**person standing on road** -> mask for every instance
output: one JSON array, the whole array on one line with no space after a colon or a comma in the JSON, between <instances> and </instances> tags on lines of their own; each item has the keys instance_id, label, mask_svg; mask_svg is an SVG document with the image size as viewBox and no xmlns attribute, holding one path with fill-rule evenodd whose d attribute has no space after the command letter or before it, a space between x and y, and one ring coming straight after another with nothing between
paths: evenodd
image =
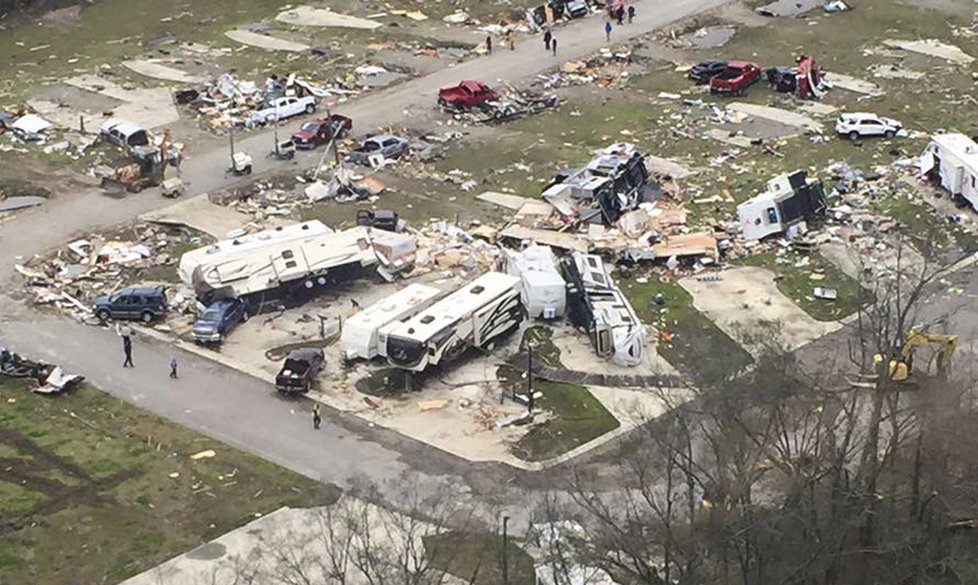
<instances>
[{"instance_id":1,"label":"person standing on road","mask_svg":"<svg viewBox=\"0 0 978 585\"><path fill-rule=\"evenodd\" d=\"M492 39L491 35L486 36L485 45L488 56L492 54Z\"/></svg>"},{"instance_id":2,"label":"person standing on road","mask_svg":"<svg viewBox=\"0 0 978 585\"><path fill-rule=\"evenodd\" d=\"M515 51L515 40L516 36L514 31L511 29L506 32L506 39L508 44L511 51Z\"/></svg>"},{"instance_id":3,"label":"person standing on road","mask_svg":"<svg viewBox=\"0 0 978 585\"><path fill-rule=\"evenodd\" d=\"M551 40L551 47L553 56L557 56L557 40L554 36Z\"/></svg>"},{"instance_id":4,"label":"person standing on road","mask_svg":"<svg viewBox=\"0 0 978 585\"><path fill-rule=\"evenodd\" d=\"M123 348L125 356L124 367L135 367L132 359L132 342L130 337L127 335L123 337Z\"/></svg>"},{"instance_id":5,"label":"person standing on road","mask_svg":"<svg viewBox=\"0 0 978 585\"><path fill-rule=\"evenodd\" d=\"M606 20L605 22L604 29L606 36L606 41L610 42L610 38L613 26L610 20Z\"/></svg>"},{"instance_id":6,"label":"person standing on road","mask_svg":"<svg viewBox=\"0 0 978 585\"><path fill-rule=\"evenodd\" d=\"M551 47L551 43L553 36L551 31L548 27L543 35L543 39L545 44L545 48L548 52Z\"/></svg>"},{"instance_id":7,"label":"person standing on road","mask_svg":"<svg viewBox=\"0 0 978 585\"><path fill-rule=\"evenodd\" d=\"M616 10L615 16L616 14L617 24L620 26L624 24L625 10L624 6L619 6Z\"/></svg>"},{"instance_id":8,"label":"person standing on road","mask_svg":"<svg viewBox=\"0 0 978 585\"><path fill-rule=\"evenodd\" d=\"M177 373L178 364L177 360L175 356L172 356L170 362L170 373L169 375L170 379L178 379L178 371Z\"/></svg>"},{"instance_id":9,"label":"person standing on road","mask_svg":"<svg viewBox=\"0 0 978 585\"><path fill-rule=\"evenodd\" d=\"M636 10L634 6L635 5L629 5L627 12L628 14L628 24L632 24L635 16Z\"/></svg>"},{"instance_id":10,"label":"person standing on road","mask_svg":"<svg viewBox=\"0 0 978 585\"><path fill-rule=\"evenodd\" d=\"M312 410L312 415L314 430L320 429L321 422L321 418L318 404L315 404Z\"/></svg>"}]
</instances>

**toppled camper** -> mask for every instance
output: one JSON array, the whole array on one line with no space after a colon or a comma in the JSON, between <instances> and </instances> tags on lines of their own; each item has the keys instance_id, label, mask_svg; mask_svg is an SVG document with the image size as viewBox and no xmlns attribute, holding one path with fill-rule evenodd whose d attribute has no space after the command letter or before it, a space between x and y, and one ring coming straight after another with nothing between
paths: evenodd
<instances>
[{"instance_id":1,"label":"toppled camper","mask_svg":"<svg viewBox=\"0 0 978 585\"><path fill-rule=\"evenodd\" d=\"M954 197L967 201L974 209L978 210L978 144L966 135L955 133L934 135L919 160L919 167L922 175L948 191Z\"/></svg>"},{"instance_id":2,"label":"toppled camper","mask_svg":"<svg viewBox=\"0 0 978 585\"><path fill-rule=\"evenodd\" d=\"M403 289L360 311L348 319L342 326L341 341L345 349L345 355L347 360L360 359L368 360L378 356L387 358L387 339L391 332L403 322L433 304L442 293L439 289L419 284L411 284Z\"/></svg>"},{"instance_id":3,"label":"toppled camper","mask_svg":"<svg viewBox=\"0 0 978 585\"><path fill-rule=\"evenodd\" d=\"M742 226L744 238L748 240L759 240L771 235L784 233L805 221L825 213L826 205L823 183L819 180L808 178L805 171L800 170L792 173L780 175L768 181L766 191L757 195L737 206L738 219Z\"/></svg>"},{"instance_id":4,"label":"toppled camper","mask_svg":"<svg viewBox=\"0 0 978 585\"><path fill-rule=\"evenodd\" d=\"M270 239L255 238L236 247L224 241L209 247L214 250L208 258L206 249L189 252L191 259L181 258L181 279L189 271L189 284L203 298L235 297L249 299L256 308L265 300L286 300L314 294L321 288L363 276L371 269L375 269L388 279L414 265L416 242L414 235L393 233L359 226L345 231L320 233L303 238L293 231ZM307 228L316 231L316 225Z\"/></svg>"},{"instance_id":5,"label":"toppled camper","mask_svg":"<svg viewBox=\"0 0 978 585\"><path fill-rule=\"evenodd\" d=\"M401 324L390 333L387 339L387 354L389 362L398 368L419 372L430 366L435 366L455 360L471 347L490 349L499 337L518 328L523 318L523 309L520 302L520 278L496 272L488 272Z\"/></svg>"},{"instance_id":6,"label":"toppled camper","mask_svg":"<svg viewBox=\"0 0 978 585\"><path fill-rule=\"evenodd\" d=\"M544 190L542 197L553 205L563 217L594 223L614 224L624 212L633 209L646 199L649 174L642 155L633 143L616 143L598 152L596 156L582 168L557 174L552 181Z\"/></svg>"},{"instance_id":7,"label":"toppled camper","mask_svg":"<svg viewBox=\"0 0 978 585\"><path fill-rule=\"evenodd\" d=\"M530 318L553 319L564 316L566 304L566 284L558 269L556 260L550 247L532 244L520 252L504 249L506 273L520 278L522 282L521 300Z\"/></svg>"},{"instance_id":8,"label":"toppled camper","mask_svg":"<svg viewBox=\"0 0 978 585\"><path fill-rule=\"evenodd\" d=\"M587 332L598 355L602 357L610 357L615 363L626 366L637 366L642 362L645 339L644 329L628 300L610 277L600 257L593 255L574 253L563 262L563 270L568 283L567 301L570 319L573 325Z\"/></svg>"}]
</instances>

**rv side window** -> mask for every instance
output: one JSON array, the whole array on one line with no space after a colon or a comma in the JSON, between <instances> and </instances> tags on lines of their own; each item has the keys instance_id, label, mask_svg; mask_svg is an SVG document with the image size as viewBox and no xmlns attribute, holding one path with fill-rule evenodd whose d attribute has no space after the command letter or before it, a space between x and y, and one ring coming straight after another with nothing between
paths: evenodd
<instances>
[{"instance_id":1,"label":"rv side window","mask_svg":"<svg viewBox=\"0 0 978 585\"><path fill-rule=\"evenodd\" d=\"M768 222L773 224L778 222L777 212L775 208L771 207L766 210Z\"/></svg>"},{"instance_id":2,"label":"rv side window","mask_svg":"<svg viewBox=\"0 0 978 585\"><path fill-rule=\"evenodd\" d=\"M283 251L282 256L285 259L291 259L295 256L291 250L287 250Z\"/></svg>"},{"instance_id":3,"label":"rv side window","mask_svg":"<svg viewBox=\"0 0 978 585\"><path fill-rule=\"evenodd\" d=\"M428 324L434 321L435 317L431 315L425 315L427 316L422 317L420 321L420 322L424 324Z\"/></svg>"},{"instance_id":4,"label":"rv side window","mask_svg":"<svg viewBox=\"0 0 978 585\"><path fill-rule=\"evenodd\" d=\"M470 292L472 294L479 294L483 292L485 290L483 286L479 285L481 286L476 286L471 289Z\"/></svg>"},{"instance_id":5,"label":"rv side window","mask_svg":"<svg viewBox=\"0 0 978 585\"><path fill-rule=\"evenodd\" d=\"M298 264L294 261L292 260L285 262L285 267L288 268L295 268Z\"/></svg>"}]
</instances>

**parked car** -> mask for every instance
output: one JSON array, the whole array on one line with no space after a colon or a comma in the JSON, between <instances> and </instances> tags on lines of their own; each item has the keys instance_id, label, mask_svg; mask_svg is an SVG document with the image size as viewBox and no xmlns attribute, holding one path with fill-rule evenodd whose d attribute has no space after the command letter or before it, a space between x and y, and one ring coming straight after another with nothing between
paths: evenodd
<instances>
[{"instance_id":1,"label":"parked car","mask_svg":"<svg viewBox=\"0 0 978 585\"><path fill-rule=\"evenodd\" d=\"M789 67L780 66L766 69L765 76L771 88L776 91L782 93L795 93L797 86L797 72L795 68Z\"/></svg>"},{"instance_id":2,"label":"parked car","mask_svg":"<svg viewBox=\"0 0 978 585\"><path fill-rule=\"evenodd\" d=\"M112 294L98 297L93 300L93 306L96 317L101 321L105 321L109 319L138 319L146 323L165 316L166 310L165 286L159 285L158 286L136 287L125 288Z\"/></svg>"},{"instance_id":3,"label":"parked car","mask_svg":"<svg viewBox=\"0 0 978 585\"><path fill-rule=\"evenodd\" d=\"M345 136L352 128L352 119L332 113L327 119L317 118L303 124L297 132L293 133L292 140L297 149L312 149L328 142L332 139L334 135Z\"/></svg>"},{"instance_id":4,"label":"parked car","mask_svg":"<svg viewBox=\"0 0 978 585\"><path fill-rule=\"evenodd\" d=\"M99 138L109 142L118 146L129 152L133 151L140 147L147 147L150 143L149 133L143 128L137 124L116 118L111 118L101 125Z\"/></svg>"},{"instance_id":5,"label":"parked car","mask_svg":"<svg viewBox=\"0 0 978 585\"><path fill-rule=\"evenodd\" d=\"M252 120L256 123L265 123L272 122L303 114L303 113L310 114L314 112L316 107L316 102L313 96L300 97L286 96L276 98L267 103L265 107L252 113Z\"/></svg>"},{"instance_id":6,"label":"parked car","mask_svg":"<svg viewBox=\"0 0 978 585\"><path fill-rule=\"evenodd\" d=\"M378 135L366 139L346 156L346 161L363 165L369 165L370 157L374 155L381 155L386 158L397 158L407 150L409 142L406 138L390 135Z\"/></svg>"},{"instance_id":7,"label":"parked car","mask_svg":"<svg viewBox=\"0 0 978 585\"><path fill-rule=\"evenodd\" d=\"M870 113L843 113L836 121L835 130L837 134L848 137L852 140L868 136L883 136L890 139L902 130L902 124L896 120Z\"/></svg>"},{"instance_id":8,"label":"parked car","mask_svg":"<svg viewBox=\"0 0 978 585\"><path fill-rule=\"evenodd\" d=\"M276 389L281 392L291 393L296 392L306 393L311 389L317 375L324 364L325 360L323 350L319 348L301 348L291 351L288 355L279 373L276 377Z\"/></svg>"},{"instance_id":9,"label":"parked car","mask_svg":"<svg viewBox=\"0 0 978 585\"><path fill-rule=\"evenodd\" d=\"M590 10L589 6L586 0L568 0L564 2L565 11L571 18L579 18L587 15Z\"/></svg>"},{"instance_id":10,"label":"parked car","mask_svg":"<svg viewBox=\"0 0 978 585\"><path fill-rule=\"evenodd\" d=\"M724 70L710 79L710 93L716 93L734 95L744 95L747 89L761 78L761 69L757 63L742 61L730 61Z\"/></svg>"},{"instance_id":11,"label":"parked car","mask_svg":"<svg viewBox=\"0 0 978 585\"><path fill-rule=\"evenodd\" d=\"M483 106L488 102L497 100L498 96L491 88L481 82L472 80L467 80L454 87L440 89L438 93L438 103L442 108L463 109Z\"/></svg>"},{"instance_id":12,"label":"parked car","mask_svg":"<svg viewBox=\"0 0 978 585\"><path fill-rule=\"evenodd\" d=\"M219 299L210 305L198 316L192 327L192 337L199 343L221 343L228 333L240 323L249 320L250 307L247 301L235 298Z\"/></svg>"},{"instance_id":13,"label":"parked car","mask_svg":"<svg viewBox=\"0 0 978 585\"><path fill-rule=\"evenodd\" d=\"M727 68L728 62L724 60L715 59L711 59L698 63L690 68L687 74L687 77L698 84L706 84L714 77L722 72Z\"/></svg>"},{"instance_id":14,"label":"parked car","mask_svg":"<svg viewBox=\"0 0 978 585\"><path fill-rule=\"evenodd\" d=\"M385 231L396 232L398 227L399 217L395 211L378 209L377 210L359 209L356 214L357 225L371 227Z\"/></svg>"}]
</instances>

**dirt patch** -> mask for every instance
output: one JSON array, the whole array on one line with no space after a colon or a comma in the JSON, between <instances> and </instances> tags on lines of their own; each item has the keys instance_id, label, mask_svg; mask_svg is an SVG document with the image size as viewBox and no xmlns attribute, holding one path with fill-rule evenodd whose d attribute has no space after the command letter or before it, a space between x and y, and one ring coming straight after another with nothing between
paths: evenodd
<instances>
[{"instance_id":1,"label":"dirt patch","mask_svg":"<svg viewBox=\"0 0 978 585\"><path fill-rule=\"evenodd\" d=\"M43 15L40 19L45 25L55 27L64 27L76 25L80 22L81 4L77 4L53 10Z\"/></svg>"}]
</instances>

